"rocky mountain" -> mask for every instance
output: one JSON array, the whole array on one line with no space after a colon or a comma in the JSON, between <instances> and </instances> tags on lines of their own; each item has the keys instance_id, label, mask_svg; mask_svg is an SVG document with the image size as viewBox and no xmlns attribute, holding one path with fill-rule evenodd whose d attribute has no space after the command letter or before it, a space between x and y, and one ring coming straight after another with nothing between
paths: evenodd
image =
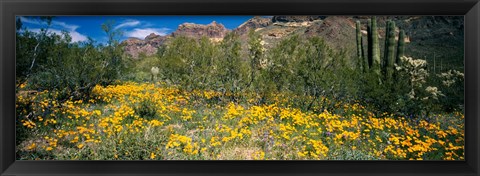
<instances>
[{"instance_id":1,"label":"rocky mountain","mask_svg":"<svg viewBox=\"0 0 480 176\"><path fill-rule=\"evenodd\" d=\"M214 21L207 25L196 24L192 23L184 23L179 26L176 31L167 36L163 36L157 35L153 33L145 37L145 39L131 38L127 39L122 42L122 47L123 45L125 55L132 57L134 59L138 59L141 54L143 54L146 56L151 56L157 53L159 47L166 42L171 38L179 36L184 36L196 38L200 38L204 36L208 37L212 42L220 42L229 31L223 25Z\"/></svg>"}]
</instances>

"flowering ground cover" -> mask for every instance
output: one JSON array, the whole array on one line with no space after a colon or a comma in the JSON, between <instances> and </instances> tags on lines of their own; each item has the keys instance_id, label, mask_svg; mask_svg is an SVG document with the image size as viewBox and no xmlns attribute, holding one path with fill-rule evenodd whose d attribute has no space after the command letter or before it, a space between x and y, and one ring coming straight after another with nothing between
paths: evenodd
<instances>
[{"instance_id":1,"label":"flowering ground cover","mask_svg":"<svg viewBox=\"0 0 480 176\"><path fill-rule=\"evenodd\" d=\"M240 159L271 160L450 160L464 160L464 116L462 111L446 114L432 114L427 118L420 119L384 114L379 117L357 103L335 102L335 110L319 112L302 110L291 106L294 99L291 95L274 94L275 103L267 104L259 104L256 94L244 93L245 102L224 101L219 97L226 96L219 92L199 90L187 91L178 86L170 85L162 82L152 83L119 82L105 87L96 85L88 101L76 100L57 101L55 92L33 92L24 89L25 85L20 85L16 106L18 119L17 132L17 159L24 160L189 160L236 160ZM323 98L317 101L330 101Z\"/></svg>"}]
</instances>

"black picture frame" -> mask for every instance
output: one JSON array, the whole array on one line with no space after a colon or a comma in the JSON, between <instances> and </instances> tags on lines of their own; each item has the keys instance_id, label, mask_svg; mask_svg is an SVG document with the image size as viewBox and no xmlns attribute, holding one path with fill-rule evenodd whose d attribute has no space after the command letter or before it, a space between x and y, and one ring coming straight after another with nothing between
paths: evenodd
<instances>
[{"instance_id":1,"label":"black picture frame","mask_svg":"<svg viewBox=\"0 0 480 176\"><path fill-rule=\"evenodd\" d=\"M0 83L0 175L4 176L11 175L447 175L478 176L480 167L479 112L479 90L480 28L480 5L479 0L315 0L202 0L53 0L0 0L0 7L1 14ZM465 161L15 161L15 154L15 20L15 15L464 15L465 21Z\"/></svg>"}]
</instances>

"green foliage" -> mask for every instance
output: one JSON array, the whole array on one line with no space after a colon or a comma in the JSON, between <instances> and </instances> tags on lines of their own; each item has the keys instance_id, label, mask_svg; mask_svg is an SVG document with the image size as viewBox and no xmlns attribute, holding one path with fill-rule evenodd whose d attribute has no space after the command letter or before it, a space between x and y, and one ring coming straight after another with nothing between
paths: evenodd
<instances>
[{"instance_id":1,"label":"green foliage","mask_svg":"<svg viewBox=\"0 0 480 176\"><path fill-rule=\"evenodd\" d=\"M333 50L327 47L325 43L322 39L314 37L308 40L307 46L305 46L306 51L305 53L305 57L300 60L297 68L298 76L301 81L297 83L296 92L304 92L306 96L310 96L314 97L313 101L308 104L307 109L310 109L314 102L319 98L324 97L328 90L333 88L328 85L337 83L333 80L327 80L327 74L332 70L330 70L334 63L333 57Z\"/></svg>"},{"instance_id":2,"label":"green foliage","mask_svg":"<svg viewBox=\"0 0 480 176\"><path fill-rule=\"evenodd\" d=\"M407 96L409 88L407 80L403 77L399 78L394 82L390 81L386 82L383 84L379 84L378 75L372 72L361 75L361 80L363 80L360 87L361 95L361 103L365 105L379 116L383 113L386 112L394 113L398 115L404 115L408 114L410 107L405 107L413 104L408 104L408 98Z\"/></svg>"},{"instance_id":3,"label":"green foliage","mask_svg":"<svg viewBox=\"0 0 480 176\"><path fill-rule=\"evenodd\" d=\"M462 72L455 70L450 70L443 73L437 74L433 80L435 80L439 88L445 96L439 97L441 106L442 104L442 109L447 112L460 111L464 111L464 75Z\"/></svg>"},{"instance_id":4,"label":"green foliage","mask_svg":"<svg viewBox=\"0 0 480 176\"><path fill-rule=\"evenodd\" d=\"M178 84L182 83L186 84L190 83L187 76L193 73L192 67L194 63L193 59L194 59L197 53L198 47L197 43L193 39L186 37L180 36L177 37L170 43L165 52L164 55L159 62L159 67L163 76L168 80L174 84ZM188 50L190 52L184 52ZM147 67L148 70L151 69Z\"/></svg>"},{"instance_id":5,"label":"green foliage","mask_svg":"<svg viewBox=\"0 0 480 176\"><path fill-rule=\"evenodd\" d=\"M40 30L40 32L36 33L29 31L22 27L20 18L18 18L17 23L16 38L16 77L17 85L25 83L32 73L34 73L38 71L42 65L46 64L47 60L45 58L52 54L53 54L49 49L55 46L54 41L61 39L57 36L53 35L49 35L49 27Z\"/></svg>"},{"instance_id":6,"label":"green foliage","mask_svg":"<svg viewBox=\"0 0 480 176\"><path fill-rule=\"evenodd\" d=\"M247 86L248 71L248 67L241 57L241 46L238 35L234 33L228 33L225 37L220 45L222 52L221 56L216 62L216 73L219 79L220 87L217 88L221 89L224 93L235 95L239 93L244 90ZM235 99L234 95L232 98Z\"/></svg>"},{"instance_id":7,"label":"green foliage","mask_svg":"<svg viewBox=\"0 0 480 176\"><path fill-rule=\"evenodd\" d=\"M255 33L255 30L251 29L248 34L249 38L248 43L249 56L250 64L250 80L249 85L250 85L255 82L256 76L261 69L266 66L267 62L267 61L264 57L264 53L266 50L263 46L264 42L263 42L261 37L259 34ZM255 87L258 87L258 84L256 84ZM257 80L255 83L259 83Z\"/></svg>"},{"instance_id":8,"label":"green foliage","mask_svg":"<svg viewBox=\"0 0 480 176\"><path fill-rule=\"evenodd\" d=\"M356 74L355 70L348 67L345 61L346 53L339 51L335 51L327 46L324 40L318 37L304 38L297 35L283 40L275 47L270 50L265 66L261 71L258 81L260 95L263 102L270 102L274 101L271 96L277 93L285 93L295 95L294 106L307 110L312 110L320 112L326 109L333 109L335 104L334 101L327 102L325 98L341 101L348 101L357 96L355 90L357 86L356 80L346 79Z\"/></svg>"},{"instance_id":9,"label":"green foliage","mask_svg":"<svg viewBox=\"0 0 480 176\"><path fill-rule=\"evenodd\" d=\"M212 87L216 83L216 79L211 79L214 75L216 70L215 65L221 55L220 47L211 42L208 38L204 37L198 40L184 36L179 36L170 41L167 47L162 48L157 55L159 58L151 62L151 66L147 64L144 69L149 73L152 66L157 66L160 68L162 77L170 83L183 85L187 90L200 89L207 89Z\"/></svg>"},{"instance_id":10,"label":"green foliage","mask_svg":"<svg viewBox=\"0 0 480 176\"><path fill-rule=\"evenodd\" d=\"M156 118L157 114L157 108L156 106L152 106L152 104L154 104L151 100L147 99L143 99L145 100L140 101L136 107L134 108L135 112L136 113L140 116L139 117L150 120Z\"/></svg>"},{"instance_id":11,"label":"green foliage","mask_svg":"<svg viewBox=\"0 0 480 176\"><path fill-rule=\"evenodd\" d=\"M274 48L272 50L270 54L269 60L271 60L271 63L269 67L267 67L268 73L268 77L275 85L275 91L280 91L287 90L291 87L290 84L294 84L289 80L293 80L294 76L293 75L296 71L296 64L305 54L305 49L302 45L302 39L297 35L283 40Z\"/></svg>"}]
</instances>

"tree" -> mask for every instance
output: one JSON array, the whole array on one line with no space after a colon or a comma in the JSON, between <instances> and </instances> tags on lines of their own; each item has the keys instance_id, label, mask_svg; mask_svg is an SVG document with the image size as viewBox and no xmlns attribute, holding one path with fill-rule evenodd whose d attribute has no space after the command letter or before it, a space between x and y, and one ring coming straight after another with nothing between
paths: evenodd
<instances>
[{"instance_id":1,"label":"tree","mask_svg":"<svg viewBox=\"0 0 480 176\"><path fill-rule=\"evenodd\" d=\"M263 46L264 42L259 34L255 33L255 30L251 29L248 34L249 38L248 43L249 56L250 64L250 82L247 84L252 85L255 79L255 76L260 69L261 67L260 62L263 58L264 52L265 52L265 48Z\"/></svg>"},{"instance_id":2,"label":"tree","mask_svg":"<svg viewBox=\"0 0 480 176\"><path fill-rule=\"evenodd\" d=\"M114 29L115 21L107 21L101 25L102 30L104 31L107 36L107 41L106 46L101 47L102 51L103 58L102 67L103 71L101 77L102 77L101 84L106 85L110 84L116 79L120 78L122 71L126 71L127 67L122 61L122 50L119 44L119 38L123 32L118 29Z\"/></svg>"},{"instance_id":3,"label":"tree","mask_svg":"<svg viewBox=\"0 0 480 176\"><path fill-rule=\"evenodd\" d=\"M49 48L55 45L54 40L54 36L50 35L49 30L53 17L47 16L38 18L42 23L46 24L46 28L41 28L39 32L34 32L30 31L24 27L21 18L18 17L16 20L16 76L17 86L26 82L30 76L38 70L40 65L44 64L46 60L45 58L50 54ZM34 18L32 17L23 17L26 18Z\"/></svg>"},{"instance_id":4,"label":"tree","mask_svg":"<svg viewBox=\"0 0 480 176\"><path fill-rule=\"evenodd\" d=\"M222 51L222 55L217 61L215 65L218 72L219 81L221 84L220 89L224 92L224 96L229 97L233 101L237 101L238 97L236 95L246 88L247 77L245 64L241 58L241 45L239 37L236 33L232 32L226 35L223 40L220 46Z\"/></svg>"}]
</instances>

